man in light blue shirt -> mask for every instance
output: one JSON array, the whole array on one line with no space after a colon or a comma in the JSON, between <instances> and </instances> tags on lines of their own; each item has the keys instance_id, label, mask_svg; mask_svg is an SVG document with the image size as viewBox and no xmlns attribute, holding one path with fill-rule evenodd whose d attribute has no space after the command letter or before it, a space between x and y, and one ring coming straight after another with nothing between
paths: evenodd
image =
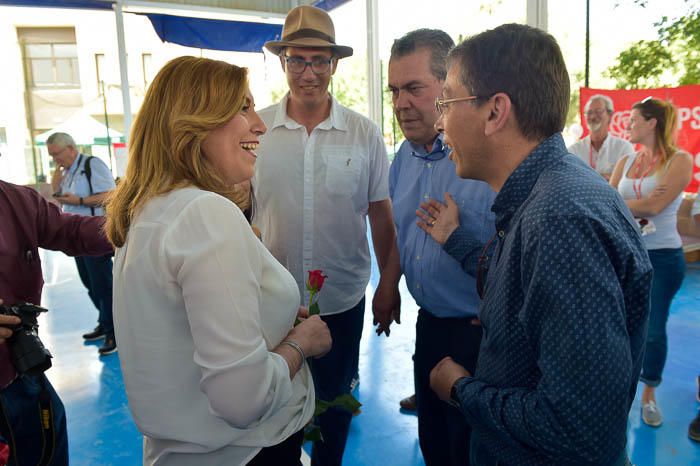
<instances>
[{"instance_id":1,"label":"man in light blue shirt","mask_svg":"<svg viewBox=\"0 0 700 466\"><path fill-rule=\"evenodd\" d=\"M54 197L62 206L64 211L86 216L104 216L103 203L109 192L115 188L115 183L111 172L105 163L98 158L80 153L72 137L65 133L54 133L47 140L47 148L56 165L51 184L54 191ZM111 354L117 350L113 327L112 310L112 253L104 256L76 256L75 260L81 280L85 286L92 301L99 312L98 325L94 330L83 335L84 340L90 341L105 338L104 344L98 349L100 355Z\"/></svg>"},{"instance_id":2,"label":"man in light blue shirt","mask_svg":"<svg viewBox=\"0 0 700 466\"><path fill-rule=\"evenodd\" d=\"M468 465L470 428L458 410L440 400L430 388L429 380L430 370L444 357L449 356L474 369L482 336L477 314L479 299L476 292L475 278L464 272L457 261L450 256L417 225L416 211L421 203L433 198L442 199L447 191L458 205L461 223L475 236L486 242L494 230L494 216L490 210L495 194L487 184L481 181L463 180L456 175L454 163L449 159L449 150L433 126L439 116L434 102L440 95L446 74L445 59L454 42L444 31L421 29L409 33L393 43L387 76L395 114L406 140L402 144L391 166L389 182L402 271L411 294L420 307L416 328L416 345L414 357L414 369L420 444L426 465Z\"/></svg>"}]
</instances>

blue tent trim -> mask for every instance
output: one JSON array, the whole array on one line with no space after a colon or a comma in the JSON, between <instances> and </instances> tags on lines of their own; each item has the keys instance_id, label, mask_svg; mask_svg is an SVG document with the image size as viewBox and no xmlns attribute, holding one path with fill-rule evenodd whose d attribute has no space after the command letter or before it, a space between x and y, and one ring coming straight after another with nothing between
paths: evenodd
<instances>
[{"instance_id":1,"label":"blue tent trim","mask_svg":"<svg viewBox=\"0 0 700 466\"><path fill-rule=\"evenodd\" d=\"M311 4L321 9L328 11L330 11L335 8L351 0L318 0Z\"/></svg>"},{"instance_id":2,"label":"blue tent trim","mask_svg":"<svg viewBox=\"0 0 700 466\"><path fill-rule=\"evenodd\" d=\"M14 6L37 7L67 8L86 9L93 9L112 10L113 1L87 0L65 0L59 2L55 0L0 0L0 5Z\"/></svg>"},{"instance_id":3,"label":"blue tent trim","mask_svg":"<svg viewBox=\"0 0 700 466\"><path fill-rule=\"evenodd\" d=\"M154 29L162 41L174 43L185 46L198 48L228 51L261 52L264 43L271 40L279 40L281 33L282 25L262 23L231 21L184 17L160 14L145 14L151 22Z\"/></svg>"},{"instance_id":4,"label":"blue tent trim","mask_svg":"<svg viewBox=\"0 0 700 466\"><path fill-rule=\"evenodd\" d=\"M280 40L282 25L264 23L218 20L149 13L145 14L149 19L157 34L162 41L197 48L228 51L261 52L265 42L272 40ZM115 1L109 0L0 0L0 5L36 7L71 8L111 10ZM312 4L328 12L350 0L318 0Z\"/></svg>"}]
</instances>

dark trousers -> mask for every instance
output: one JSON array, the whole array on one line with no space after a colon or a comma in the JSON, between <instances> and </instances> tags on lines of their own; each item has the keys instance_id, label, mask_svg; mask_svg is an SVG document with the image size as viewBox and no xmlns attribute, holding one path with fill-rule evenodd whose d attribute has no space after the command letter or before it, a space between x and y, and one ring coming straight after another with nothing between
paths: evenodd
<instances>
[{"instance_id":1,"label":"dark trousers","mask_svg":"<svg viewBox=\"0 0 700 466\"><path fill-rule=\"evenodd\" d=\"M0 434L8 444L10 448L10 458L8 466L34 466L40 464L59 466L68 465L68 446L65 411L63 404L48 380L42 375L37 377L24 376L17 379L11 384L0 392L0 416L3 416L5 422L0 422ZM42 429L40 399L42 391L42 383L46 388L46 394L50 400L49 430ZM53 443L53 454L49 445ZM43 456L44 462L38 463Z\"/></svg>"},{"instance_id":2,"label":"dark trousers","mask_svg":"<svg viewBox=\"0 0 700 466\"><path fill-rule=\"evenodd\" d=\"M439 399L430 387L430 372L444 357L449 356L473 374L476 367L482 332L481 326L472 324L472 318L437 318L424 309L420 309L416 325L416 344L414 358L414 373L417 401L419 444L427 466L467 465L469 461L469 452L471 428L459 410Z\"/></svg>"},{"instance_id":3,"label":"dark trousers","mask_svg":"<svg viewBox=\"0 0 700 466\"><path fill-rule=\"evenodd\" d=\"M112 269L112 254L101 256L82 256L74 257L80 278L85 287L87 288L89 296L95 306L98 310L98 322L108 336L114 336L112 304L113 274Z\"/></svg>"},{"instance_id":4,"label":"dark trousers","mask_svg":"<svg viewBox=\"0 0 700 466\"><path fill-rule=\"evenodd\" d=\"M342 313L321 317L328 326L333 342L331 352L319 359L311 359L310 364L316 391L316 396L322 400L331 401L341 394L350 393L351 381L357 372L359 361L359 348L362 332L365 307L365 297L357 305L349 310ZM330 408L316 419L322 433L322 440L314 443L312 451L312 466L330 466L341 465L345 446L353 414L340 408Z\"/></svg>"},{"instance_id":5,"label":"dark trousers","mask_svg":"<svg viewBox=\"0 0 700 466\"><path fill-rule=\"evenodd\" d=\"M246 466L301 466L302 464L300 459L303 440L303 429L294 434L279 444L269 447L263 448Z\"/></svg>"}]
</instances>

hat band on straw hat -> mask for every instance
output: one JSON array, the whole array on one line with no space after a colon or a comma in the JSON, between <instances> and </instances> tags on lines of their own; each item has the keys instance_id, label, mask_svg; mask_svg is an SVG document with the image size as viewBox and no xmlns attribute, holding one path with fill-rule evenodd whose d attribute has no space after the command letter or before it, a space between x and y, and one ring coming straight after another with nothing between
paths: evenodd
<instances>
[{"instance_id":1,"label":"hat band on straw hat","mask_svg":"<svg viewBox=\"0 0 700 466\"><path fill-rule=\"evenodd\" d=\"M301 29L294 32L283 37L282 41L286 42L304 38L314 38L323 40L331 44L335 44L334 39L330 36L320 31L312 29Z\"/></svg>"}]
</instances>

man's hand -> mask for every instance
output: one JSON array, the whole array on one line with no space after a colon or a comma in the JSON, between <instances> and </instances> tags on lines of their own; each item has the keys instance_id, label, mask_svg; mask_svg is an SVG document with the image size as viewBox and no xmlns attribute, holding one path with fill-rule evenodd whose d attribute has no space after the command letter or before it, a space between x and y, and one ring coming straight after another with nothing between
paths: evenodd
<instances>
[{"instance_id":1,"label":"man's hand","mask_svg":"<svg viewBox=\"0 0 700 466\"><path fill-rule=\"evenodd\" d=\"M80 198L73 193L68 192L54 197L56 201L62 204L75 205L80 205Z\"/></svg>"},{"instance_id":2,"label":"man's hand","mask_svg":"<svg viewBox=\"0 0 700 466\"><path fill-rule=\"evenodd\" d=\"M389 282L380 278L378 286L375 292L372 304L373 318L373 325L377 325L376 332L379 337L384 332L388 338L390 332L390 326L393 321L400 325L400 315L401 299L398 286L390 284Z\"/></svg>"},{"instance_id":3,"label":"man's hand","mask_svg":"<svg viewBox=\"0 0 700 466\"><path fill-rule=\"evenodd\" d=\"M451 357L445 357L431 370L430 377L430 386L440 399L444 401L449 401L451 390L454 384L459 378L471 375L464 367L453 361Z\"/></svg>"},{"instance_id":4,"label":"man's hand","mask_svg":"<svg viewBox=\"0 0 700 466\"><path fill-rule=\"evenodd\" d=\"M445 204L431 198L427 203L420 203L420 209L415 212L418 218L417 225L432 237L438 244L443 245L455 229L459 228L459 210L453 198L449 193L445 193Z\"/></svg>"},{"instance_id":5,"label":"man's hand","mask_svg":"<svg viewBox=\"0 0 700 466\"><path fill-rule=\"evenodd\" d=\"M4 343L5 339L10 338L13 332L5 326L15 326L21 322L19 318L15 316L9 316L0 314L0 344ZM0 299L0 304L2 304L4 300Z\"/></svg>"},{"instance_id":6,"label":"man's hand","mask_svg":"<svg viewBox=\"0 0 700 466\"><path fill-rule=\"evenodd\" d=\"M60 191L60 186L65 174L65 170L61 167L57 166L55 170L53 171L51 179L51 185L54 192Z\"/></svg>"}]
</instances>

